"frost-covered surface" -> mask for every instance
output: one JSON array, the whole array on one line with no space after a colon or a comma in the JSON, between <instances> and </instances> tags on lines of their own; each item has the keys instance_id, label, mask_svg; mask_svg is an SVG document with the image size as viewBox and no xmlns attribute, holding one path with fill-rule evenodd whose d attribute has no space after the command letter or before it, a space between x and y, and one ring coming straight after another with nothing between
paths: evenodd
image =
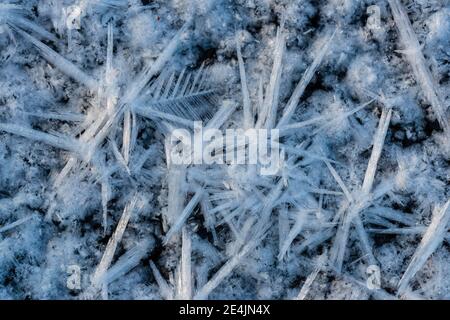
<instances>
[{"instance_id":1,"label":"frost-covered surface","mask_svg":"<svg viewBox=\"0 0 450 320\"><path fill-rule=\"evenodd\" d=\"M15 299L450 299L450 187L450 131L448 106L450 102L450 2L422 0L300 0L194 0L149 1L131 0L2 0L0 7L0 299ZM212 128L279 128L284 159L277 175L263 176L252 165L173 165L166 161L171 148L166 139L173 128L191 128L195 119ZM374 280L379 268L381 285Z\"/></svg>"}]
</instances>

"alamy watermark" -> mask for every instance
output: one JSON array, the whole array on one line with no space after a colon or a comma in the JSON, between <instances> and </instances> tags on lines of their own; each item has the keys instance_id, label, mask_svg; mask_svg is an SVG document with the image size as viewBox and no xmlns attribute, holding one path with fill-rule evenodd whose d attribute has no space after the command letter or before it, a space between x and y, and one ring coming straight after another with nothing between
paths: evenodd
<instances>
[{"instance_id":1,"label":"alamy watermark","mask_svg":"<svg viewBox=\"0 0 450 320\"><path fill-rule=\"evenodd\" d=\"M66 287L71 290L80 290L81 288L81 269L79 265L69 265L66 270L67 274Z\"/></svg>"},{"instance_id":2,"label":"alamy watermark","mask_svg":"<svg viewBox=\"0 0 450 320\"><path fill-rule=\"evenodd\" d=\"M368 277L367 278L366 285L369 290L377 290L381 288L381 272L380 268L376 265L371 265L367 267L366 272Z\"/></svg>"},{"instance_id":3,"label":"alamy watermark","mask_svg":"<svg viewBox=\"0 0 450 320\"><path fill-rule=\"evenodd\" d=\"M172 131L169 139L170 151L167 156L169 163L177 165L223 164L236 165L244 164L251 165L257 165L261 175L275 175L280 169L283 158L280 154L279 135L279 129L273 129L228 129L224 131L213 128L204 128L201 120L194 122L194 130L193 135L188 129L176 129Z\"/></svg>"}]
</instances>

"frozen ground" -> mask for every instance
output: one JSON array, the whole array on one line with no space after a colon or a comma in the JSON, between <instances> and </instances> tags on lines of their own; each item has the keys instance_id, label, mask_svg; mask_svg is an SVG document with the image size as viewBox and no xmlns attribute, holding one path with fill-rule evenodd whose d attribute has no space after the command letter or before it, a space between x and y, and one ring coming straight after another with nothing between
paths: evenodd
<instances>
[{"instance_id":1,"label":"frozen ground","mask_svg":"<svg viewBox=\"0 0 450 320\"><path fill-rule=\"evenodd\" d=\"M114 0L2 0L0 4L0 299L424 299L450 299L449 167L450 155L449 96L450 76L450 0L316 0L170 0L166 1ZM233 128L279 129L281 159L275 175L261 175L260 165L204 164L175 165L167 160L178 146L167 141L173 129L193 130L193 120L202 120L205 127L223 130Z\"/></svg>"}]
</instances>

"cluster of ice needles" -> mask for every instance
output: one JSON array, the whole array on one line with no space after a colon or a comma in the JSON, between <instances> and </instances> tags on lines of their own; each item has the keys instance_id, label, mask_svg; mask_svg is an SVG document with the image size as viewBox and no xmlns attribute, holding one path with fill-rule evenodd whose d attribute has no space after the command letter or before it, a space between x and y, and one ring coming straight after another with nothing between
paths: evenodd
<instances>
[{"instance_id":1,"label":"cluster of ice needles","mask_svg":"<svg viewBox=\"0 0 450 320\"><path fill-rule=\"evenodd\" d=\"M448 252L450 208L449 189L450 130L447 106L449 101L439 84L401 0L387 0L384 7L390 33L379 41L394 41L395 54L394 58L406 65L402 68L392 62L383 78L394 77L393 82L407 76L414 79L399 88L365 87L371 81L352 81L352 62L343 46L359 33L349 31L343 19L295 35L288 4L279 10L276 31L264 31L270 35L263 63L249 53L248 31L239 30L236 20L227 46L232 48L228 64L210 59L188 61L192 42L202 42L201 11L192 10L184 19L172 17L176 30L157 35L158 46L140 57L127 47L124 22L114 16L123 14L128 19L140 19L151 11L164 13L164 3L112 0L54 2L45 26L41 26L23 6L12 2L0 4L3 81L10 89L1 89L0 132L0 176L0 281L0 297L104 299L113 298L162 299L255 298L286 299L355 298L397 299L450 298L450 256ZM169 142L173 130L181 128L194 134L194 121L202 121L204 127L222 131L230 129L279 130L277 173L263 176L258 164L212 164L196 163L176 164L169 161L172 149L180 146ZM425 144L409 148L394 143L409 112L408 108L409 86L417 90L416 104L431 107L426 110L438 124ZM95 17L92 28L102 36L101 44L86 43L81 35ZM357 1L319 1L325 10L330 6L350 11ZM16 187L6 178L8 174L25 179L26 185ZM300 53L292 44L295 37L309 39ZM335 66L344 65L348 74L345 85ZM338 84L319 88L318 77ZM14 173L17 160L29 173ZM20 64L26 65L29 77L16 70ZM246 149L246 141L237 141L235 149ZM50 86L42 89L38 81L49 81ZM97 60L89 60L88 54L96 54ZM222 1L209 1L219 7ZM43 94L60 90L60 94Z\"/></svg>"}]
</instances>

